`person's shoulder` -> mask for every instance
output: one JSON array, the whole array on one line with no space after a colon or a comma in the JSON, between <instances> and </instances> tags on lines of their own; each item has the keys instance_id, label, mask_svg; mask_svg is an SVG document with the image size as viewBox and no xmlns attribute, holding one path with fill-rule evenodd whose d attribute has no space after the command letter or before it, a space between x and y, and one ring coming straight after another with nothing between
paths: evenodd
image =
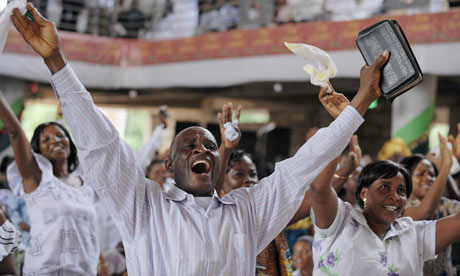
<instances>
[{"instance_id":1,"label":"person's shoulder","mask_svg":"<svg viewBox=\"0 0 460 276\"><path fill-rule=\"evenodd\" d=\"M391 226L391 230L398 234L402 234L413 229L417 230L423 228L436 222L435 220L423 220L415 221L410 217L401 217L399 218L398 218L393 222Z\"/></svg>"}]
</instances>

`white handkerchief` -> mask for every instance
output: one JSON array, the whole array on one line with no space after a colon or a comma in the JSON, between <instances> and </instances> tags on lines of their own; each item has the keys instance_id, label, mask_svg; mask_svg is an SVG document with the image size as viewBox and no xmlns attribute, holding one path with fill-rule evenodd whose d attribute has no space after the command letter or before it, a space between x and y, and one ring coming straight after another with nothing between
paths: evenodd
<instances>
[{"instance_id":1,"label":"white handkerchief","mask_svg":"<svg viewBox=\"0 0 460 276\"><path fill-rule=\"evenodd\" d=\"M313 46L305 44L293 43L289 43L285 42L285 46L289 49L295 54L307 60L308 63L303 68L306 72L310 74L311 78L310 80L312 84L323 87L328 86L328 80L336 75L337 71L336 66L327 52L323 50Z\"/></svg>"},{"instance_id":2,"label":"white handkerchief","mask_svg":"<svg viewBox=\"0 0 460 276\"><path fill-rule=\"evenodd\" d=\"M0 16L0 54L2 53L6 42L9 30L11 26L11 21L10 16L12 15L13 9L18 8L19 8L21 14L25 14L26 10L26 0L15 0L11 2L10 2L1 13Z\"/></svg>"},{"instance_id":3,"label":"white handkerchief","mask_svg":"<svg viewBox=\"0 0 460 276\"><path fill-rule=\"evenodd\" d=\"M226 122L224 125L225 130L224 132L225 136L229 141L233 141L237 139L239 136L239 134L235 127L238 126L238 120L234 118L233 122Z\"/></svg>"}]
</instances>

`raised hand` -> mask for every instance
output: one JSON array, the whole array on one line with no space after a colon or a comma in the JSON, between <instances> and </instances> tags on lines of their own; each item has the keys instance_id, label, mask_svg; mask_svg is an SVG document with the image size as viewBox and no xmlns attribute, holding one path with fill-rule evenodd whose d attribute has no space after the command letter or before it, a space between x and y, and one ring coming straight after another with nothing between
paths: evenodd
<instances>
[{"instance_id":1,"label":"raised hand","mask_svg":"<svg viewBox=\"0 0 460 276\"><path fill-rule=\"evenodd\" d=\"M357 93L350 104L363 116L371 103L379 97L381 96L382 92L380 88L381 68L386 64L388 60L390 55L389 51L384 51L371 66L364 65L361 69L360 74L360 87Z\"/></svg>"},{"instance_id":2,"label":"raised hand","mask_svg":"<svg viewBox=\"0 0 460 276\"><path fill-rule=\"evenodd\" d=\"M319 98L320 101L326 110L334 119L338 117L340 114L350 103L349 101L343 94L332 91L332 93L327 93L329 86L325 86L327 87L322 87L320 91Z\"/></svg>"},{"instance_id":3,"label":"raised hand","mask_svg":"<svg viewBox=\"0 0 460 276\"><path fill-rule=\"evenodd\" d=\"M340 166L341 176L347 176L351 174L355 169L359 167L361 161L362 153L361 148L360 148L357 135L353 135L350 140L349 148L350 152L346 155L341 157L340 160Z\"/></svg>"},{"instance_id":4,"label":"raised hand","mask_svg":"<svg viewBox=\"0 0 460 276\"><path fill-rule=\"evenodd\" d=\"M56 29L53 22L50 21L41 16L31 3L27 3L26 7L28 11L32 12L34 19L34 21L29 20L25 15L21 15L18 9L14 9L11 19L13 23L16 28L22 35L28 44L40 55L45 58L51 56L52 51L59 47L59 40Z\"/></svg>"},{"instance_id":5,"label":"raised hand","mask_svg":"<svg viewBox=\"0 0 460 276\"><path fill-rule=\"evenodd\" d=\"M458 132L455 140L453 135L449 135L448 140L449 138L449 141L452 145L452 152L458 161L459 163L460 161L460 123L458 123L457 126Z\"/></svg>"},{"instance_id":6,"label":"raised hand","mask_svg":"<svg viewBox=\"0 0 460 276\"><path fill-rule=\"evenodd\" d=\"M64 57L61 52L60 41L54 23L41 16L31 3L27 3L26 7L33 15L34 21L29 20L26 16L21 14L18 9L13 9L13 15L11 15L11 19L15 27L25 40L38 54L44 58L47 65L52 73L56 72L65 65Z\"/></svg>"},{"instance_id":7,"label":"raised hand","mask_svg":"<svg viewBox=\"0 0 460 276\"><path fill-rule=\"evenodd\" d=\"M159 112L159 117L160 123L162 123L163 124L166 129L168 125L167 119L169 116L168 110L168 106L161 106Z\"/></svg>"},{"instance_id":8,"label":"raised hand","mask_svg":"<svg viewBox=\"0 0 460 276\"><path fill-rule=\"evenodd\" d=\"M442 170L440 169L445 168L449 171L452 165L452 154L448 147L446 139L440 134L438 133L439 140L440 144L439 143L440 149L440 156L436 156L435 154L428 154L427 157L429 159L435 164L438 170Z\"/></svg>"},{"instance_id":9,"label":"raised hand","mask_svg":"<svg viewBox=\"0 0 460 276\"><path fill-rule=\"evenodd\" d=\"M228 122L232 123L232 107L233 109L232 103L227 103L229 104L224 104L222 107L222 112L219 112L217 116L218 117L221 136L221 149L231 152L238 144L241 138L241 132L238 126L234 126L235 129L238 133L238 137L234 140L232 141L228 140L225 134L225 129L224 124ZM242 109L242 105L238 105L236 112L236 114L235 119L239 120Z\"/></svg>"}]
</instances>

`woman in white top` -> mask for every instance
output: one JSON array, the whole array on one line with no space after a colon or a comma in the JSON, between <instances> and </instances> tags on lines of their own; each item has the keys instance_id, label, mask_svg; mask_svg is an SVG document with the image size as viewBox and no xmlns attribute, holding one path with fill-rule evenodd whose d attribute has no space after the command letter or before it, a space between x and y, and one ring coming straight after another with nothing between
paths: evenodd
<instances>
[{"instance_id":1,"label":"woman in white top","mask_svg":"<svg viewBox=\"0 0 460 276\"><path fill-rule=\"evenodd\" d=\"M34 133L31 144L29 144L19 122L0 92L0 118L8 130L10 139L15 155L15 162L10 165L7 172L9 185L16 194L24 197L30 215L31 233L30 248L26 249L25 261L22 275L96 275L99 250L96 234L95 225L96 214L92 203L96 198L92 188L72 173L78 166L77 150L68 133L63 126L57 123L48 123L38 126Z\"/></svg>"},{"instance_id":2,"label":"woman in white top","mask_svg":"<svg viewBox=\"0 0 460 276\"><path fill-rule=\"evenodd\" d=\"M356 208L338 199L337 195L328 182L315 182L311 184L312 218L315 224L315 239L313 245L314 275L381 275L390 276L403 275L423 275L423 261L435 258L436 254L455 241L460 238L460 215L458 214L435 221L414 221L408 217L397 218L401 215L412 189L411 179L407 171L400 165L391 161L377 161L366 166L362 171L358 179L358 186L356 194L360 208Z\"/></svg>"}]
</instances>

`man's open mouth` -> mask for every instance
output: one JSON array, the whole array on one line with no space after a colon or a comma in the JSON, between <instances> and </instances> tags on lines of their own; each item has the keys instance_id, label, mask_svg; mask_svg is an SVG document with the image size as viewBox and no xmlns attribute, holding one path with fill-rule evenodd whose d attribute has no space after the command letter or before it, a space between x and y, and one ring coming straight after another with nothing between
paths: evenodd
<instances>
[{"instance_id":1,"label":"man's open mouth","mask_svg":"<svg viewBox=\"0 0 460 276\"><path fill-rule=\"evenodd\" d=\"M209 173L211 168L210 163L208 160L195 160L192 164L191 169L193 173L200 174L205 173L205 174Z\"/></svg>"}]
</instances>

